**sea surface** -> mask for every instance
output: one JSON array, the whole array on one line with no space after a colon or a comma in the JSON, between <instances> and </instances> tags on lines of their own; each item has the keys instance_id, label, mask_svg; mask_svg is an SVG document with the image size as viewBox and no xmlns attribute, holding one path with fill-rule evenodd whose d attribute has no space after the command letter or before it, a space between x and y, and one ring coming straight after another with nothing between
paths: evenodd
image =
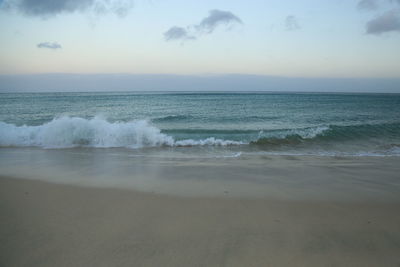
<instances>
[{"instance_id":1,"label":"sea surface","mask_svg":"<svg viewBox=\"0 0 400 267\"><path fill-rule=\"evenodd\" d=\"M35 147L41 149L83 149L99 148L105 151L111 148L129 150L135 155L158 155L192 157L237 157L248 154L339 156L400 156L400 94L329 94L307 93L210 93L181 92L144 93L111 92L106 93L0 93L0 147Z\"/></svg>"}]
</instances>

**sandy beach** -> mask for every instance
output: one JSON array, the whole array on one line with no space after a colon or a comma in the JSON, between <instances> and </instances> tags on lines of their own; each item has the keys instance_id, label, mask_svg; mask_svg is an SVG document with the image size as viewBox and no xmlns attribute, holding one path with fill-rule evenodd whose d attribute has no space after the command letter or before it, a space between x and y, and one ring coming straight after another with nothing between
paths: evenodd
<instances>
[{"instance_id":1,"label":"sandy beach","mask_svg":"<svg viewBox=\"0 0 400 267\"><path fill-rule=\"evenodd\" d=\"M261 1L43 0L0 0L0 267L400 267L400 0Z\"/></svg>"},{"instance_id":2,"label":"sandy beach","mask_svg":"<svg viewBox=\"0 0 400 267\"><path fill-rule=\"evenodd\" d=\"M313 200L284 200L271 197L231 197L228 192L219 196L189 197L111 188L95 188L56 184L40 181L13 178L2 176L0 180L0 266L400 266L400 200L376 201L363 200L355 201Z\"/></svg>"}]
</instances>

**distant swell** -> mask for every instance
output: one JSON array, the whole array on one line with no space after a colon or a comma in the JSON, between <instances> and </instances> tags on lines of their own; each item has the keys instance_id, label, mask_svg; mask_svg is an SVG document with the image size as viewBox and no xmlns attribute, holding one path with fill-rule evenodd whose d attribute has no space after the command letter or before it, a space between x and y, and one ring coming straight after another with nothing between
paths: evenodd
<instances>
[{"instance_id":1,"label":"distant swell","mask_svg":"<svg viewBox=\"0 0 400 267\"><path fill-rule=\"evenodd\" d=\"M185 115L169 115L171 116L167 116L153 119L152 121L155 122L171 122L178 121L189 120L193 117Z\"/></svg>"},{"instance_id":2,"label":"distant swell","mask_svg":"<svg viewBox=\"0 0 400 267\"><path fill-rule=\"evenodd\" d=\"M109 147L123 147L136 148L147 147L170 146L187 146L218 145L222 146L229 145L235 145L242 144L239 142L210 138L202 140L189 140L175 141L173 137L162 133L157 127L153 126L144 120L128 122L119 122L111 123L104 119L97 117L90 119L71 117L58 118L39 126L17 126L9 124L0 121L0 146L32 146L48 148L92 147L108 148Z\"/></svg>"}]
</instances>

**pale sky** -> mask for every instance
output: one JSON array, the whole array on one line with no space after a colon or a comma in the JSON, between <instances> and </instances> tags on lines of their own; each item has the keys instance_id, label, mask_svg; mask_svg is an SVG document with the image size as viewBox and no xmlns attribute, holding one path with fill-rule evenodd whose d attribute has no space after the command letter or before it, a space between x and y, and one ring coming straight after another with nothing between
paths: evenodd
<instances>
[{"instance_id":1,"label":"pale sky","mask_svg":"<svg viewBox=\"0 0 400 267\"><path fill-rule=\"evenodd\" d=\"M299 77L400 77L400 3L396 0L299 0L257 0L253 1L225 0L184 1L172 0L111 0L111 4L104 0L59 0L56 5L53 0L0 0L1 5L0 18L0 74L65 73L202 74L222 74L231 73ZM176 31L165 34L174 26ZM212 10L219 12L213 15Z\"/></svg>"}]
</instances>

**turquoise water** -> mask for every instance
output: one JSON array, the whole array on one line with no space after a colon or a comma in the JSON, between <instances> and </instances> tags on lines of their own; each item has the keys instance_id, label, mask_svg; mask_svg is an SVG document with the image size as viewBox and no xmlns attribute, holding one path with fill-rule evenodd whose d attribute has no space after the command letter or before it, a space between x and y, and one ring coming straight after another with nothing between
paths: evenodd
<instances>
[{"instance_id":1,"label":"turquoise water","mask_svg":"<svg viewBox=\"0 0 400 267\"><path fill-rule=\"evenodd\" d=\"M226 155L238 155L242 153L346 155L400 156L400 94L336 94L238 93L187 93L40 93L0 94L0 147L11 147L70 148L75 147L126 148L134 150L155 149L159 152L166 151L182 151L196 153L200 150L210 153L230 152Z\"/></svg>"}]
</instances>

